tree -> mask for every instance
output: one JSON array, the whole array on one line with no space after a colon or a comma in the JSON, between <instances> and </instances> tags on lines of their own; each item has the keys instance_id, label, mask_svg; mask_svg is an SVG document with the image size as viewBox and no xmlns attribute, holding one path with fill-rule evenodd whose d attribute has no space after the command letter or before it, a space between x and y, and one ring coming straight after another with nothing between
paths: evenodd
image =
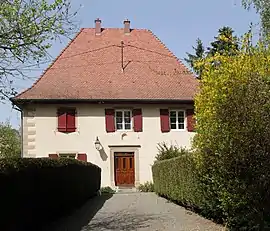
<instances>
[{"instance_id":1,"label":"tree","mask_svg":"<svg viewBox=\"0 0 270 231\"><path fill-rule=\"evenodd\" d=\"M211 42L211 47L206 48L208 49L207 55L211 55L212 56L218 53L222 55L234 55L237 53L238 49L238 38L232 34L234 33L234 32L232 28L228 27L223 27L218 30L218 35L219 36L215 37L215 41Z\"/></svg>"},{"instance_id":2,"label":"tree","mask_svg":"<svg viewBox=\"0 0 270 231\"><path fill-rule=\"evenodd\" d=\"M201 40L198 38L196 41L196 47L192 47L195 52L195 54L193 54L187 53L188 58L183 59L188 63L190 67L197 76L200 76L202 70L200 69L195 68L194 63L199 60L204 58L205 56L205 49Z\"/></svg>"},{"instance_id":3,"label":"tree","mask_svg":"<svg viewBox=\"0 0 270 231\"><path fill-rule=\"evenodd\" d=\"M19 131L11 127L12 126L8 123L0 123L0 158L19 157L21 156L21 141Z\"/></svg>"},{"instance_id":4,"label":"tree","mask_svg":"<svg viewBox=\"0 0 270 231\"><path fill-rule=\"evenodd\" d=\"M185 60L190 66L193 71L197 76L198 78L202 78L201 77L204 67L202 64L204 63L205 58L212 56L213 56L218 53L218 54L225 55L235 55L239 49L238 44L238 38L232 34L234 33L234 32L232 28L228 27L223 27L218 30L218 34L215 38L214 36L214 41L210 43L210 47L208 47L205 51L202 41L199 39L197 39L197 46L192 48L196 51L194 55L187 52L188 58L185 58Z\"/></svg>"},{"instance_id":5,"label":"tree","mask_svg":"<svg viewBox=\"0 0 270 231\"><path fill-rule=\"evenodd\" d=\"M51 4L46 0L2 0L0 3L0 92L2 97L4 96L8 97L16 93L13 84L13 83L16 78L21 78L26 77L26 73L28 69L44 62L48 61L48 50L52 45L53 40L59 39L63 36L67 37L75 32L76 26L73 20L76 13L71 13L71 6L69 0L53 0Z\"/></svg>"},{"instance_id":6,"label":"tree","mask_svg":"<svg viewBox=\"0 0 270 231\"><path fill-rule=\"evenodd\" d=\"M238 52L234 55L222 55L217 53L204 59L204 69L200 86L200 90L195 100L195 104L197 123L194 144L197 165L200 171L200 177L206 197L205 203L210 213L224 218L231 230L265 230L269 229L270 213L270 186L269 182L270 174L270 99L269 95L270 89L270 48L260 41L254 48L250 44L250 36L246 36ZM215 61L221 64L217 68L211 64Z\"/></svg>"},{"instance_id":7,"label":"tree","mask_svg":"<svg viewBox=\"0 0 270 231\"><path fill-rule=\"evenodd\" d=\"M268 34L269 36L270 30L270 1L268 0L242 0L242 4L244 7L244 8L249 10L252 6L253 6L260 15L262 31L266 38Z\"/></svg>"}]
</instances>

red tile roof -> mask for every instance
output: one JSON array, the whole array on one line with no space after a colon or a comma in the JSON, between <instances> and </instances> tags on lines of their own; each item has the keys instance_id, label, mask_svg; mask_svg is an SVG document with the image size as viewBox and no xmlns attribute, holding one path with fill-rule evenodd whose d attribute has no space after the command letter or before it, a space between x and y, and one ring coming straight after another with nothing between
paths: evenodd
<instances>
[{"instance_id":1,"label":"red tile roof","mask_svg":"<svg viewBox=\"0 0 270 231\"><path fill-rule=\"evenodd\" d=\"M102 29L101 35L95 35L95 28L83 28L77 35L36 82L31 87L14 98L14 100L34 99L38 100L45 99L62 99L91 100L95 99L106 100L112 100L116 99L129 100L192 100L196 91L199 83L187 69L150 30L142 29L134 29L128 34L124 34L124 29ZM123 41L123 63L122 60L122 48L121 41Z\"/></svg>"}]
</instances>

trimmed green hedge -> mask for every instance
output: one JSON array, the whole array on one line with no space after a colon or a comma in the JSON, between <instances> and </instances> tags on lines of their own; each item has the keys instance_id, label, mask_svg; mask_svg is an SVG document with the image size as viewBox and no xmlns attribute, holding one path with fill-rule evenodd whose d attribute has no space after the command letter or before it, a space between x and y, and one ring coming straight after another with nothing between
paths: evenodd
<instances>
[{"instance_id":1,"label":"trimmed green hedge","mask_svg":"<svg viewBox=\"0 0 270 231\"><path fill-rule=\"evenodd\" d=\"M100 188L101 178L101 169L97 166L93 164L71 159L63 159L35 158L28 158L24 159L0 159L0 182L1 188L0 192L1 218L0 224L1 230L22 230L31 225L31 229L38 230L37 225L53 220L66 213L85 202L89 198L95 195Z\"/></svg>"},{"instance_id":2,"label":"trimmed green hedge","mask_svg":"<svg viewBox=\"0 0 270 231\"><path fill-rule=\"evenodd\" d=\"M200 210L203 198L199 188L199 182L195 170L195 164L193 160L190 155L184 155L182 156L162 161L158 161L152 166L152 170L154 185L154 189L157 194L194 210Z\"/></svg>"}]
</instances>

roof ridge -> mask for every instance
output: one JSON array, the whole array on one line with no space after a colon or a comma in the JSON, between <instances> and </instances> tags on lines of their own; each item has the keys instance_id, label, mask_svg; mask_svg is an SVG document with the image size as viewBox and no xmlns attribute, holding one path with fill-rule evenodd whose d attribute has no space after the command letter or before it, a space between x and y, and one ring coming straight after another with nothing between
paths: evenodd
<instances>
[{"instance_id":1,"label":"roof ridge","mask_svg":"<svg viewBox=\"0 0 270 231\"><path fill-rule=\"evenodd\" d=\"M165 45L166 44L162 42L157 35L153 33L150 29L145 29L150 32L161 45L168 51L171 56L175 58L180 65L185 69L186 69L187 73L188 73L194 76L194 78L195 78L194 74L188 69L176 55Z\"/></svg>"},{"instance_id":2,"label":"roof ridge","mask_svg":"<svg viewBox=\"0 0 270 231\"><path fill-rule=\"evenodd\" d=\"M76 34L74 38L69 41L68 45L63 48L58 56L54 59L50 65L46 68L45 69L41 75L32 85L32 86L21 92L20 94L16 95L15 99L16 98L18 98L23 94L30 90L43 78L47 71L51 68L64 52L66 50L70 47L70 46L84 29L85 28L81 28L79 32Z\"/></svg>"}]
</instances>

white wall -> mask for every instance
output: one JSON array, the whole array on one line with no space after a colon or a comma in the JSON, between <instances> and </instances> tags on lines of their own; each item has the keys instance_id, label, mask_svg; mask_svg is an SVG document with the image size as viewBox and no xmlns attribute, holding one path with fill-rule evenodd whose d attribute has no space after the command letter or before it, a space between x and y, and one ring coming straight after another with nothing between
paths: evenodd
<instances>
[{"instance_id":1,"label":"white wall","mask_svg":"<svg viewBox=\"0 0 270 231\"><path fill-rule=\"evenodd\" d=\"M65 134L57 131L57 108L64 105L36 105L32 107L33 111L29 110L24 110L24 157L47 157L51 153L62 153L66 152L87 153L88 161L94 163L102 168L102 186L111 185L110 174L110 150L109 145L142 145L139 149L139 173L140 184L152 179L151 166L157 153L157 144L164 141L168 143L172 143L189 148L194 133L183 131L171 131L168 133L162 133L160 127L160 108L168 108L168 105L131 105L135 108L142 108L143 122L143 132L138 133L134 132L126 132L127 136L122 140L122 136L123 132L119 131L112 133L107 133L105 129L105 114L104 109L113 107L118 105L69 105L77 108L77 131L73 133ZM97 135L106 153L100 154L95 148L94 143ZM190 108L190 106L183 105L176 108L183 109Z\"/></svg>"}]
</instances>

